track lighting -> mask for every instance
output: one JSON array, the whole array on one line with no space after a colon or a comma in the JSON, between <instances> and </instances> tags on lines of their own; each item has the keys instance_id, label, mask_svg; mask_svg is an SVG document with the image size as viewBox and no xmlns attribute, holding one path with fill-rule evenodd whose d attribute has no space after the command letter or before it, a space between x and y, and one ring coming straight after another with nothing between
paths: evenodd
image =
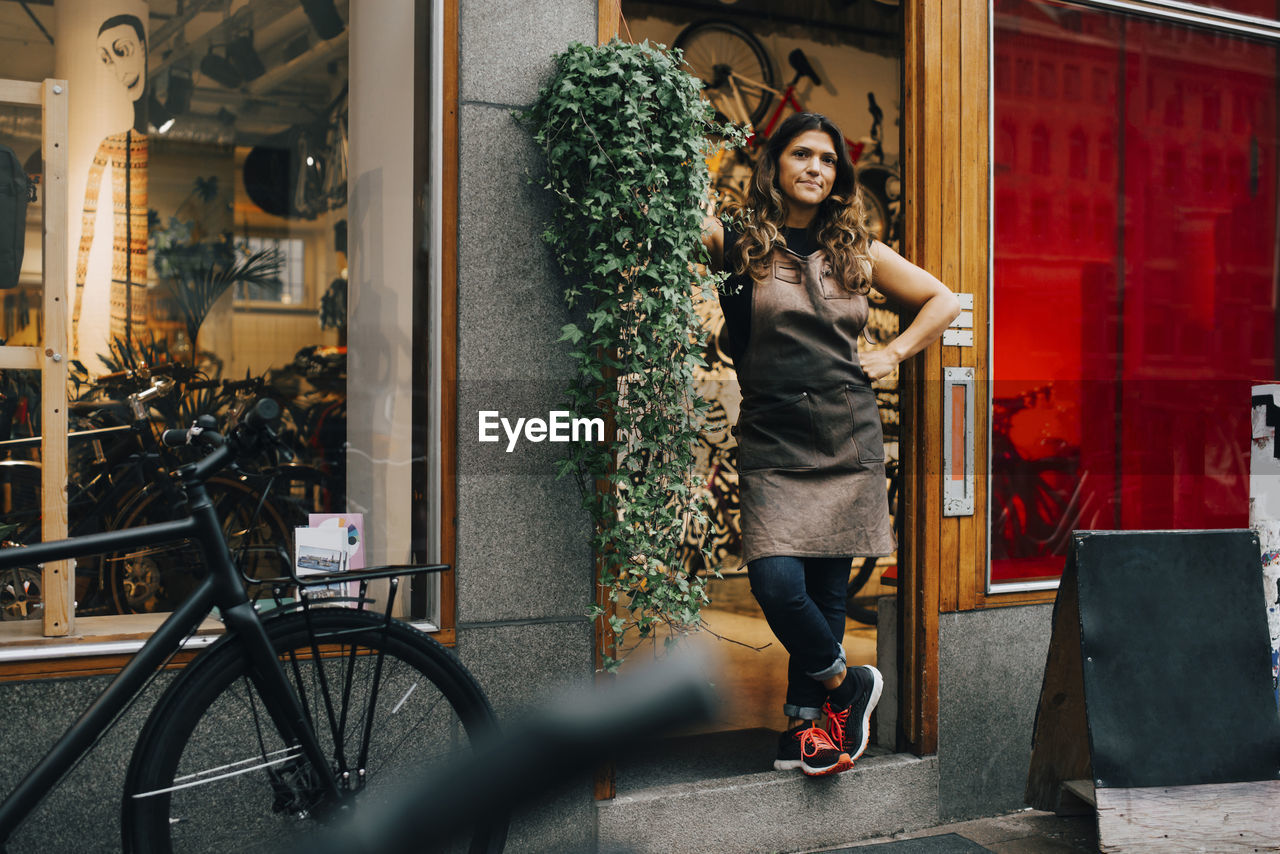
<instances>
[{"instance_id":1,"label":"track lighting","mask_svg":"<svg viewBox=\"0 0 1280 854\"><path fill-rule=\"evenodd\" d=\"M226 57L214 53L211 46L209 51L201 61L200 66L200 72L222 86L231 89L238 89L243 83L241 76L234 66Z\"/></svg>"},{"instance_id":2,"label":"track lighting","mask_svg":"<svg viewBox=\"0 0 1280 854\"><path fill-rule=\"evenodd\" d=\"M166 134L173 126L175 119L174 115L163 105L153 92L148 99L148 122L159 134Z\"/></svg>"},{"instance_id":3,"label":"track lighting","mask_svg":"<svg viewBox=\"0 0 1280 854\"><path fill-rule=\"evenodd\" d=\"M255 80L265 72L265 68L253 44L253 34L251 30L247 33L233 38L227 46L227 54L229 60L245 82Z\"/></svg>"}]
</instances>

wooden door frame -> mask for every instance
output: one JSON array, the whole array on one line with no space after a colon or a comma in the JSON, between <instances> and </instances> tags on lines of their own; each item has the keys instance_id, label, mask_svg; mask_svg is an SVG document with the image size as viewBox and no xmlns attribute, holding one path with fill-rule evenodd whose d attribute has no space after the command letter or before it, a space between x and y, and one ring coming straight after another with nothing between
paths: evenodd
<instances>
[{"instance_id":1,"label":"wooden door frame","mask_svg":"<svg viewBox=\"0 0 1280 854\"><path fill-rule=\"evenodd\" d=\"M904 0L903 138L904 214L903 255L936 275L954 291L973 296L973 346L933 345L902 368L903 480L904 534L900 546L901 582L902 668L899 698L907 744L917 755L938 752L939 613L977 605L987 562L988 397L990 212L990 0ZM943 517L943 368L966 367L974 369L974 513L967 516Z\"/></svg>"}]
</instances>

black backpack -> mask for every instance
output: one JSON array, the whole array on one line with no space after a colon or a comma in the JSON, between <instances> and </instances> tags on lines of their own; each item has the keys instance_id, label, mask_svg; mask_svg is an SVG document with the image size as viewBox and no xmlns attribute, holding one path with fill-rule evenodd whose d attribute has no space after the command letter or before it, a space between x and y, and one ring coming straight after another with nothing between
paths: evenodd
<instances>
[{"instance_id":1,"label":"black backpack","mask_svg":"<svg viewBox=\"0 0 1280 854\"><path fill-rule=\"evenodd\" d=\"M18 284L25 246L26 212L28 201L29 184L26 173L14 152L6 145L0 144L0 289L10 289Z\"/></svg>"}]
</instances>

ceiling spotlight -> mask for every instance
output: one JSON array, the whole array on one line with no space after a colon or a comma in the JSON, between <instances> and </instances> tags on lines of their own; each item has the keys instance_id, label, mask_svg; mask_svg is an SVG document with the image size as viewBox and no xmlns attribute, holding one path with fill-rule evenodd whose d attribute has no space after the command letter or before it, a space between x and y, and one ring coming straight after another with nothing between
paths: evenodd
<instances>
[{"instance_id":1,"label":"ceiling spotlight","mask_svg":"<svg viewBox=\"0 0 1280 854\"><path fill-rule=\"evenodd\" d=\"M337 9L333 0L300 0L302 7L318 35L324 40L328 40L338 35L345 29L345 25Z\"/></svg>"},{"instance_id":2,"label":"ceiling spotlight","mask_svg":"<svg viewBox=\"0 0 1280 854\"><path fill-rule=\"evenodd\" d=\"M175 66L169 71L168 92L165 107L173 115L183 115L189 111L193 92L193 83L190 69Z\"/></svg>"},{"instance_id":3,"label":"ceiling spotlight","mask_svg":"<svg viewBox=\"0 0 1280 854\"><path fill-rule=\"evenodd\" d=\"M250 30L247 34L238 36L231 40L227 47L228 59L245 82L257 79L265 72L265 68L253 45L253 34Z\"/></svg>"},{"instance_id":4,"label":"ceiling spotlight","mask_svg":"<svg viewBox=\"0 0 1280 854\"><path fill-rule=\"evenodd\" d=\"M176 118L159 100L153 92L148 99L148 122L159 134L165 134L171 129Z\"/></svg>"},{"instance_id":5,"label":"ceiling spotlight","mask_svg":"<svg viewBox=\"0 0 1280 854\"><path fill-rule=\"evenodd\" d=\"M234 66L226 57L214 53L211 45L209 51L201 61L200 66L201 73L223 86L230 89L239 89L243 82L241 76Z\"/></svg>"}]
</instances>

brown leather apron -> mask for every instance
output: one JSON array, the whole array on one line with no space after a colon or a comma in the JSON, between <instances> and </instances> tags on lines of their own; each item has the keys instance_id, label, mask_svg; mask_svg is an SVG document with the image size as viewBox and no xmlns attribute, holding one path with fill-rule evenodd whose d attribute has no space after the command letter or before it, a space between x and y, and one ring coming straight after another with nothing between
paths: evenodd
<instances>
[{"instance_id":1,"label":"brown leather apron","mask_svg":"<svg viewBox=\"0 0 1280 854\"><path fill-rule=\"evenodd\" d=\"M868 298L843 289L830 273L821 249L806 257L779 246L774 249L771 278L753 285L749 344L737 370L743 397L737 428L741 519L745 562L768 556L830 557L884 555L895 549L887 502L882 429L873 389L860 366L857 343L868 316Z\"/></svg>"}]
</instances>

